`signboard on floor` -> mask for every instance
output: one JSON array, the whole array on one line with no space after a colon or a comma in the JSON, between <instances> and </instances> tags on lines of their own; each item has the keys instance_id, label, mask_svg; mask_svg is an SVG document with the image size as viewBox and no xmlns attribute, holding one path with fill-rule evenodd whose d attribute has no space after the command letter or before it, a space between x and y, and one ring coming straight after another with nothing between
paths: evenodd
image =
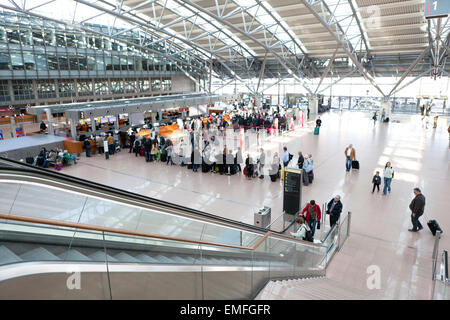
<instances>
[{"instance_id":1,"label":"signboard on floor","mask_svg":"<svg viewBox=\"0 0 450 320\"><path fill-rule=\"evenodd\" d=\"M425 18L429 19L434 18L447 17L450 13L450 0L425 0L424 12Z\"/></svg>"},{"instance_id":2,"label":"signboard on floor","mask_svg":"<svg viewBox=\"0 0 450 320\"><path fill-rule=\"evenodd\" d=\"M25 136L24 132L22 127L18 127L17 129L16 127L16 137L21 137Z\"/></svg>"},{"instance_id":3,"label":"signboard on floor","mask_svg":"<svg viewBox=\"0 0 450 320\"><path fill-rule=\"evenodd\" d=\"M287 214L297 214L301 209L301 197L302 175L302 170L293 168L284 168L283 187L283 212Z\"/></svg>"}]
</instances>

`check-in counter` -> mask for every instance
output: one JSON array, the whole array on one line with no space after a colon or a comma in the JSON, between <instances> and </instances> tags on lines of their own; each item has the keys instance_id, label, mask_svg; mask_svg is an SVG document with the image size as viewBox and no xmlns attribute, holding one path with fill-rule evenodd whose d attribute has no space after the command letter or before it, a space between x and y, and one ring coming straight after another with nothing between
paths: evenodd
<instances>
[{"instance_id":1,"label":"check-in counter","mask_svg":"<svg viewBox=\"0 0 450 320\"><path fill-rule=\"evenodd\" d=\"M83 149L84 143L85 142L80 141L76 141L68 139L64 141L64 149L66 150L70 153L74 153L78 155L85 152L84 147ZM91 147L91 152L93 152L97 151L97 147L96 142L95 140L89 140Z\"/></svg>"}]
</instances>

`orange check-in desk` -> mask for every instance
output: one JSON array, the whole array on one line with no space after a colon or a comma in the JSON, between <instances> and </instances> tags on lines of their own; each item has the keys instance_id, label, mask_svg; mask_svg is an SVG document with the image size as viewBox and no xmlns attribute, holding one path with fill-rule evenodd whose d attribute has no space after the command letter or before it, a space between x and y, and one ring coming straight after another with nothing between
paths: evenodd
<instances>
[{"instance_id":1,"label":"orange check-in desk","mask_svg":"<svg viewBox=\"0 0 450 320\"><path fill-rule=\"evenodd\" d=\"M86 151L83 148L84 142L71 140L68 139L64 141L64 149L68 151L70 153L80 154ZM89 140L89 141L91 145L91 152L93 152L97 151L96 141L94 140Z\"/></svg>"}]
</instances>

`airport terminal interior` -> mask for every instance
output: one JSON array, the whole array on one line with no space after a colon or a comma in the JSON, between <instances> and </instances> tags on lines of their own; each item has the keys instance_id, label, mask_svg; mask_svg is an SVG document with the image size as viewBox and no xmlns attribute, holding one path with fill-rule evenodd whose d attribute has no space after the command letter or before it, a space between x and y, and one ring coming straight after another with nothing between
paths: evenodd
<instances>
[{"instance_id":1,"label":"airport terminal interior","mask_svg":"<svg viewBox=\"0 0 450 320\"><path fill-rule=\"evenodd\" d=\"M450 217L450 61L450 1L439 0L0 0L0 299L186 300L450 300L448 261Z\"/></svg>"}]
</instances>

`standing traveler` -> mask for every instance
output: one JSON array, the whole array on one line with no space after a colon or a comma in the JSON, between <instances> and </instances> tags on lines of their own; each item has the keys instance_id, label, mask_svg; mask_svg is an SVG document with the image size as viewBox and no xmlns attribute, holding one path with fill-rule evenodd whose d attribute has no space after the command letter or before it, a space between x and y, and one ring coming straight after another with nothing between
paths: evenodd
<instances>
[{"instance_id":1,"label":"standing traveler","mask_svg":"<svg viewBox=\"0 0 450 320\"><path fill-rule=\"evenodd\" d=\"M283 147L283 157L282 155L283 165L285 167L287 167L291 159L292 158L290 154L287 150L287 147Z\"/></svg>"},{"instance_id":2,"label":"standing traveler","mask_svg":"<svg viewBox=\"0 0 450 320\"><path fill-rule=\"evenodd\" d=\"M305 217L306 218L306 222L310 228L312 233L313 238L315 233L317 223L320 223L321 219L321 213L320 206L318 206L315 202L315 200L311 200L309 204L302 210L301 215ZM306 216L305 216L305 212L306 212Z\"/></svg>"},{"instance_id":3,"label":"standing traveler","mask_svg":"<svg viewBox=\"0 0 450 320\"><path fill-rule=\"evenodd\" d=\"M316 127L319 127L320 129L322 121L320 118L320 116L319 116L316 121Z\"/></svg>"},{"instance_id":4,"label":"standing traveler","mask_svg":"<svg viewBox=\"0 0 450 320\"><path fill-rule=\"evenodd\" d=\"M374 126L376 124L377 118L377 111L375 111L372 118L374 122Z\"/></svg>"},{"instance_id":5,"label":"standing traveler","mask_svg":"<svg viewBox=\"0 0 450 320\"><path fill-rule=\"evenodd\" d=\"M104 152L104 146L103 139L99 134L96 138L96 143L99 154L103 154Z\"/></svg>"},{"instance_id":6,"label":"standing traveler","mask_svg":"<svg viewBox=\"0 0 450 320\"><path fill-rule=\"evenodd\" d=\"M298 168L301 169L303 168L304 160L305 160L303 156L301 151L299 151L298 154Z\"/></svg>"},{"instance_id":7,"label":"standing traveler","mask_svg":"<svg viewBox=\"0 0 450 320\"><path fill-rule=\"evenodd\" d=\"M107 140L106 138L108 145L108 149L109 155L110 155L114 154L115 146L115 141L113 136L111 135L113 134L109 134Z\"/></svg>"},{"instance_id":8,"label":"standing traveler","mask_svg":"<svg viewBox=\"0 0 450 320\"><path fill-rule=\"evenodd\" d=\"M90 157L91 155L90 150L91 152L91 147L89 139L86 138L83 143L84 143L84 147L86 152L86 157Z\"/></svg>"},{"instance_id":9,"label":"standing traveler","mask_svg":"<svg viewBox=\"0 0 450 320\"><path fill-rule=\"evenodd\" d=\"M391 182L394 177L394 170L391 166L391 162L387 162L385 166L384 173L384 182L383 195L387 195L387 191L391 192Z\"/></svg>"},{"instance_id":10,"label":"standing traveler","mask_svg":"<svg viewBox=\"0 0 450 320\"><path fill-rule=\"evenodd\" d=\"M265 156L266 156L263 148L261 148L260 151L260 156L258 160L259 164L259 171L260 175L259 178L262 179L264 178L264 171L263 173L265 162Z\"/></svg>"},{"instance_id":11,"label":"standing traveler","mask_svg":"<svg viewBox=\"0 0 450 320\"><path fill-rule=\"evenodd\" d=\"M373 188L372 193L374 193L375 189L376 188L377 188L377 192L381 191L380 190L381 180L380 174L379 176L379 171L376 171L376 173L373 177L372 181L373 185Z\"/></svg>"},{"instance_id":12,"label":"standing traveler","mask_svg":"<svg viewBox=\"0 0 450 320\"><path fill-rule=\"evenodd\" d=\"M410 204L409 207L412 212L411 216L411 220L413 225L413 229L408 229L408 231L415 232L419 231L424 228L423 227L419 220L420 216L422 216L424 212L425 202L425 198L421 192L422 191L418 188L414 188L414 191L415 197Z\"/></svg>"},{"instance_id":13,"label":"standing traveler","mask_svg":"<svg viewBox=\"0 0 450 320\"><path fill-rule=\"evenodd\" d=\"M136 140L136 136L134 132L135 131L132 131L129 137L130 145L130 149L129 153L132 153L133 152L134 144Z\"/></svg>"},{"instance_id":14,"label":"standing traveler","mask_svg":"<svg viewBox=\"0 0 450 320\"><path fill-rule=\"evenodd\" d=\"M247 178L251 179L253 177L254 167L253 160L250 156L250 154L248 154L245 162L245 166L244 171L246 171L247 175Z\"/></svg>"},{"instance_id":15,"label":"standing traveler","mask_svg":"<svg viewBox=\"0 0 450 320\"><path fill-rule=\"evenodd\" d=\"M149 162L150 160L150 156L152 145L152 140L149 138L145 138L144 136L143 140L143 144L145 157L146 162Z\"/></svg>"},{"instance_id":16,"label":"standing traveler","mask_svg":"<svg viewBox=\"0 0 450 320\"><path fill-rule=\"evenodd\" d=\"M336 224L340 217L343 207L341 200L340 202L340 197L341 196L337 195L328 203L326 213L330 215L330 227L332 227Z\"/></svg>"},{"instance_id":17,"label":"standing traveler","mask_svg":"<svg viewBox=\"0 0 450 320\"><path fill-rule=\"evenodd\" d=\"M349 172L352 167L352 161L355 160L356 160L356 154L352 144L351 144L345 149L346 163L346 171Z\"/></svg>"},{"instance_id":18,"label":"standing traveler","mask_svg":"<svg viewBox=\"0 0 450 320\"><path fill-rule=\"evenodd\" d=\"M382 110L381 117L380 121L383 122L385 121L386 112L384 108Z\"/></svg>"}]
</instances>

